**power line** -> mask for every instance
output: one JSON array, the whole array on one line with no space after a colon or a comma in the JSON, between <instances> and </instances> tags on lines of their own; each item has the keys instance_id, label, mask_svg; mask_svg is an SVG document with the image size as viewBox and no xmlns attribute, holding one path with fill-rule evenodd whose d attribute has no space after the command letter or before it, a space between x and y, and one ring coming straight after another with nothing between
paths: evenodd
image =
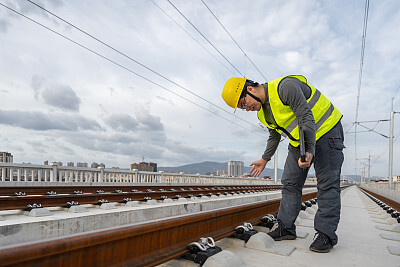
<instances>
[{"instance_id":1,"label":"power line","mask_svg":"<svg viewBox=\"0 0 400 267\"><path fill-rule=\"evenodd\" d=\"M376 162L376 160L383 156L388 150L390 148L387 146L383 151L383 152L378 155L380 156L378 156L373 160L375 160L373 164L370 166L373 166ZM394 136L394 142L392 143L396 143L396 142L400 136L400 129Z\"/></svg>"},{"instance_id":2,"label":"power line","mask_svg":"<svg viewBox=\"0 0 400 267\"><path fill-rule=\"evenodd\" d=\"M370 141L370 146L371 150L374 150L377 142L378 137L376 134L375 137L373 141L371 143ZM391 108L390 106L387 108L386 117L390 117ZM376 130L378 132L382 132L382 128L383 124L380 124ZM392 98L393 99L395 98L400 88L400 86L399 86L394 94ZM371 121L373 122L388 121L390 120L380 120L378 121ZM355 123L354 122L346 133L347 134L348 132ZM398 135L397 137L394 141L395 143L398 137ZM388 147L387 147L385 151L389 150L388 149ZM378 133L381 135L383 134ZM359 121L358 123L360 123Z\"/></svg>"},{"instance_id":3,"label":"power line","mask_svg":"<svg viewBox=\"0 0 400 267\"><path fill-rule=\"evenodd\" d=\"M225 31L231 38L238 47L242 52L247 59L248 57L248 59L260 74L265 80L265 81L269 81L268 80L254 63L248 56L233 37L224 26L212 11L204 1L205 0L201 0L206 7L217 21Z\"/></svg>"},{"instance_id":4,"label":"power line","mask_svg":"<svg viewBox=\"0 0 400 267\"><path fill-rule=\"evenodd\" d=\"M400 86L399 86L394 95L393 98L395 98L400 88Z\"/></svg>"},{"instance_id":5,"label":"power line","mask_svg":"<svg viewBox=\"0 0 400 267\"><path fill-rule=\"evenodd\" d=\"M150 68L129 56L101 40L85 31L55 14L41 6L30 0L26 0L29 2L48 13L74 28L79 31L100 43L121 55L125 57L139 65L147 70L148 70L160 77L168 81L189 93L197 97L229 115L239 119L248 124L255 127L261 130L266 131L256 125L249 122L227 111L219 106L215 104L195 93L186 88L170 79L156 71ZM212 113L214 112L208 111Z\"/></svg>"},{"instance_id":6,"label":"power line","mask_svg":"<svg viewBox=\"0 0 400 267\"><path fill-rule=\"evenodd\" d=\"M254 132L243 126L220 115L215 113L204 107L182 96L163 86L149 79L144 76L137 73L132 70L101 54L87 47L56 31L21 13L2 3L0 5L23 17L40 26L67 40L94 54L110 62L143 79L169 92L195 105L213 114L246 130L263 138L265 137Z\"/></svg>"},{"instance_id":7,"label":"power line","mask_svg":"<svg viewBox=\"0 0 400 267\"><path fill-rule=\"evenodd\" d=\"M361 87L362 76L364 60L365 43L367 30L368 13L369 9L369 0L366 0L365 4L364 15L364 22L363 27L362 42L361 51L360 66L359 75L358 86L357 103L356 107L355 126L355 158L357 159L357 123L358 119L359 103ZM355 170L357 167L357 161L355 163Z\"/></svg>"},{"instance_id":8,"label":"power line","mask_svg":"<svg viewBox=\"0 0 400 267\"><path fill-rule=\"evenodd\" d=\"M174 5L173 4L170 0L167 0L170 4L185 20L201 35L216 51L232 66L240 75L244 77L244 75L228 60L215 46L193 23Z\"/></svg>"},{"instance_id":9,"label":"power line","mask_svg":"<svg viewBox=\"0 0 400 267\"><path fill-rule=\"evenodd\" d=\"M203 45L194 37L187 31L175 20L168 14L164 11L165 10L152 0L150 1L155 5L169 18L181 29L198 44L209 54L222 65L233 75L235 75L232 71L231 69L230 69L223 63L214 55Z\"/></svg>"}]
</instances>

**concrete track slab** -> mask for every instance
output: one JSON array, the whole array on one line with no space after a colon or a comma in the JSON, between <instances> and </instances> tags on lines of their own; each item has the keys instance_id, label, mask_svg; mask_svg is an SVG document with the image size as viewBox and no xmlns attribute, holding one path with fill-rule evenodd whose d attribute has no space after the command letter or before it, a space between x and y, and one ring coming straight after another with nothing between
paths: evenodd
<instances>
[{"instance_id":1,"label":"concrete track slab","mask_svg":"<svg viewBox=\"0 0 400 267\"><path fill-rule=\"evenodd\" d=\"M386 214L378 216L379 215L371 215L371 218L376 219L384 219L393 218L388 214L386 212Z\"/></svg>"},{"instance_id":2,"label":"concrete track slab","mask_svg":"<svg viewBox=\"0 0 400 267\"><path fill-rule=\"evenodd\" d=\"M400 233L400 224L395 224L397 225L376 225L376 227L377 229L387 231Z\"/></svg>"},{"instance_id":3,"label":"concrete track slab","mask_svg":"<svg viewBox=\"0 0 400 267\"><path fill-rule=\"evenodd\" d=\"M321 266L327 267L348 266L357 266L361 267L378 266L383 266L388 267L395 266L400 267L400 258L396 253L399 246L399 241L384 239L379 235L383 232L375 228L376 223L373 222L367 209L367 205L374 203L354 186L342 192L342 201L341 220L339 224L337 232L339 239L338 244L328 253L316 253L309 250L309 246L313 241L315 229L298 225L296 231L308 233L307 237L302 239L279 241L280 243L297 247L289 256L284 256L244 247L244 242L238 240L236 245L220 245L226 243L228 239L224 239L217 242L220 247L228 249L240 257L246 265L258 267L271 266L302 266L306 267Z\"/></svg>"},{"instance_id":4,"label":"concrete track slab","mask_svg":"<svg viewBox=\"0 0 400 267\"><path fill-rule=\"evenodd\" d=\"M400 242L400 234L391 234L381 233L380 235L382 238L391 240L398 241Z\"/></svg>"},{"instance_id":5,"label":"concrete track slab","mask_svg":"<svg viewBox=\"0 0 400 267\"><path fill-rule=\"evenodd\" d=\"M393 225L398 224L397 220L393 218L389 218L387 219L373 219L372 221L376 223L389 225Z\"/></svg>"},{"instance_id":6,"label":"concrete track slab","mask_svg":"<svg viewBox=\"0 0 400 267\"><path fill-rule=\"evenodd\" d=\"M296 220L295 225L297 226L301 226L305 227L314 228L313 220L302 219L298 217Z\"/></svg>"},{"instance_id":7,"label":"concrete track slab","mask_svg":"<svg viewBox=\"0 0 400 267\"><path fill-rule=\"evenodd\" d=\"M389 246L387 247L389 252L394 255L400 256L400 247Z\"/></svg>"},{"instance_id":8,"label":"concrete track slab","mask_svg":"<svg viewBox=\"0 0 400 267\"><path fill-rule=\"evenodd\" d=\"M260 232L256 234L252 236L251 236L247 243L245 243L245 247L253 249L267 252L280 255L289 256L296 248L296 247L279 242L273 240L269 235L265 233Z\"/></svg>"},{"instance_id":9,"label":"concrete track slab","mask_svg":"<svg viewBox=\"0 0 400 267\"><path fill-rule=\"evenodd\" d=\"M201 199L191 198L186 201L175 200L166 202L153 200L142 202L133 201L126 204L120 203L106 203L105 207L116 207L111 209L104 209L97 205L82 205L86 212L76 213L60 207L48 208L50 212L49 216L37 217L25 216L24 211L18 210L0 211L0 215L3 220L0 220L0 246L10 244L27 241L32 241L47 238L56 237L93 230L133 223L141 222L174 216L227 207L271 199L281 198L281 194L278 190L271 192L261 192L225 197L205 198ZM307 192L313 192L316 188L306 188Z\"/></svg>"},{"instance_id":10,"label":"concrete track slab","mask_svg":"<svg viewBox=\"0 0 400 267\"><path fill-rule=\"evenodd\" d=\"M314 216L310 214L309 213L302 210L301 210L298 217L302 219L306 219L313 220L314 218Z\"/></svg>"}]
</instances>

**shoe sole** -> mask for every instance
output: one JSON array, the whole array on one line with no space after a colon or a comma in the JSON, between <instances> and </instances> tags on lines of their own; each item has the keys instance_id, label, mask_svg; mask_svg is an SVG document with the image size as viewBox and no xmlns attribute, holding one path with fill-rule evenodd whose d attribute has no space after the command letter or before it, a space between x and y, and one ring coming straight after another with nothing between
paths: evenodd
<instances>
[{"instance_id":1,"label":"shoe sole","mask_svg":"<svg viewBox=\"0 0 400 267\"><path fill-rule=\"evenodd\" d=\"M310 247L310 250L315 252L322 253L326 253L330 252L331 249L329 248L330 249L320 250Z\"/></svg>"},{"instance_id":2,"label":"shoe sole","mask_svg":"<svg viewBox=\"0 0 400 267\"><path fill-rule=\"evenodd\" d=\"M275 241L290 240L294 240L298 237L290 235L285 235L287 236L284 236L274 239Z\"/></svg>"}]
</instances>

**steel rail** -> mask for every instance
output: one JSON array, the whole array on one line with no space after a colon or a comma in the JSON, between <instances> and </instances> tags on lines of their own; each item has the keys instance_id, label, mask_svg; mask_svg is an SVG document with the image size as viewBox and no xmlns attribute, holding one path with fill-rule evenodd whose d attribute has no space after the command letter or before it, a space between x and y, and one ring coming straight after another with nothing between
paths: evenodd
<instances>
[{"instance_id":1,"label":"steel rail","mask_svg":"<svg viewBox=\"0 0 400 267\"><path fill-rule=\"evenodd\" d=\"M262 217L268 214L277 214L280 202L280 198L207 211L187 215L171 217L164 219L115 227L72 235L65 237L54 238L45 240L12 245L0 248L0 266L128 266L154 266L183 255L188 252L186 246L190 243L197 240L201 237L212 237L215 241L233 235L235 227L248 221L254 225L260 224ZM311 193L303 194L303 201L315 198L317 193Z\"/></svg>"},{"instance_id":2,"label":"steel rail","mask_svg":"<svg viewBox=\"0 0 400 267\"><path fill-rule=\"evenodd\" d=\"M275 190L280 189L280 186L252 186L248 186L208 187L181 187L174 189L178 187L154 187L146 186L134 187L130 186L126 188L120 187L101 187L108 192L98 192L89 187L72 187L67 189L63 186L57 187L51 187L51 192L56 189L57 194L47 194L50 187L42 188L36 188L37 191L29 193L39 193L39 189L42 195L0 196L0 210L25 209L30 205L39 204L43 207L57 207L55 206L67 207L68 203L76 202L80 204L100 204L105 201L110 202L123 202L129 199L132 201L146 201L150 199L160 200L168 198L174 199L182 197L186 198L194 196L198 197L224 194L256 192ZM78 194L72 193L77 190L82 190L82 194ZM60 192L69 192L65 194L58 194ZM129 191L124 191L128 189L132 189ZM138 190L133 192L132 190Z\"/></svg>"},{"instance_id":3,"label":"steel rail","mask_svg":"<svg viewBox=\"0 0 400 267\"><path fill-rule=\"evenodd\" d=\"M383 202L387 205L391 207L395 210L399 212L400 212L400 203L393 200L380 195L369 190L359 187L360 190L365 192L369 194L374 197Z\"/></svg>"},{"instance_id":4,"label":"steel rail","mask_svg":"<svg viewBox=\"0 0 400 267\"><path fill-rule=\"evenodd\" d=\"M103 190L105 192L114 192L118 190L121 190L125 192L131 192L132 190L145 191L149 189L153 191L160 191L160 189L167 191L173 189L178 191L182 189L186 190L202 188L201 189L209 188L207 189L246 189L248 188L257 189L255 188L272 190L275 189L280 189L282 185L232 185L228 184L226 185L204 184L182 185L158 185L150 184L148 185L131 185L127 186L115 185L92 185L66 186L62 185L56 186L34 186L36 185L28 186L0 186L0 196L14 196L18 192L23 192L29 195L44 195L48 192L53 191L59 194L72 194L76 191L81 191L84 193L95 193L99 190Z\"/></svg>"}]
</instances>

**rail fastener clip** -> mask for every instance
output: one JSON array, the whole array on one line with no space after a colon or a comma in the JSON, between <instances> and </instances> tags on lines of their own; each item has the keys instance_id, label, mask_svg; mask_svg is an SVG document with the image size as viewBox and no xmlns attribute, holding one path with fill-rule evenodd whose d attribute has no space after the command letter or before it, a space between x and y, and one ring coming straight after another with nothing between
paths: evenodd
<instances>
[{"instance_id":1,"label":"rail fastener clip","mask_svg":"<svg viewBox=\"0 0 400 267\"><path fill-rule=\"evenodd\" d=\"M234 237L245 241L246 243L250 238L251 236L256 234L258 233L257 229L256 231L251 224L246 222L242 225L240 225L235 228L236 234L235 232Z\"/></svg>"},{"instance_id":2,"label":"rail fastener clip","mask_svg":"<svg viewBox=\"0 0 400 267\"><path fill-rule=\"evenodd\" d=\"M202 237L199 241L190 243L187 247L189 249L189 253L185 254L184 258L192 261L199 264L201 266L205 263L208 258L222 251L221 247L216 246L214 241L213 238L209 237L206 238Z\"/></svg>"},{"instance_id":3,"label":"rail fastener clip","mask_svg":"<svg viewBox=\"0 0 400 267\"><path fill-rule=\"evenodd\" d=\"M269 228L271 230L273 227L277 222L277 221L273 215L271 214L269 214L261 218L261 224L260 224L261 226Z\"/></svg>"}]
</instances>

